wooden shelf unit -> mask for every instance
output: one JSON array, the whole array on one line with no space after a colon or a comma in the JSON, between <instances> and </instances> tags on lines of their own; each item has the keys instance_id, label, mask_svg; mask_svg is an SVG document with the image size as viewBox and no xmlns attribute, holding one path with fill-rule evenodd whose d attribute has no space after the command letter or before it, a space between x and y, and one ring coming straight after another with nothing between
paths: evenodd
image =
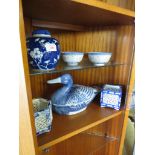
<instances>
[{"instance_id":1,"label":"wooden shelf unit","mask_svg":"<svg viewBox=\"0 0 155 155\"><path fill-rule=\"evenodd\" d=\"M47 27L51 27L55 28L57 27L61 29L66 29L66 25L64 24L72 24L67 26L67 30L70 26L71 30L75 28L75 30L81 28L79 29L83 30L85 25L85 27L95 26L116 25L121 25L134 24L134 19L135 15L134 11L132 11L112 5L100 1L94 0L84 0L86 1L80 0L43 0L45 1L39 0L23 0L23 8L25 16L26 16L35 20L33 22L34 26ZM77 26L72 26L75 25ZM82 27L79 26L81 25Z\"/></svg>"},{"instance_id":2,"label":"wooden shelf unit","mask_svg":"<svg viewBox=\"0 0 155 155\"><path fill-rule=\"evenodd\" d=\"M70 116L61 116L57 114L54 113L53 116L52 131L48 133L38 136L38 141L39 149L42 150L43 150L52 146L71 137L88 129L100 124L121 114L122 114L123 110L119 111L114 110L106 108L100 108L99 104L93 103L86 109L86 110L76 115Z\"/></svg>"},{"instance_id":3,"label":"wooden shelf unit","mask_svg":"<svg viewBox=\"0 0 155 155\"><path fill-rule=\"evenodd\" d=\"M93 128L88 132L83 132L76 135L70 138L65 141L61 141L63 142L57 144L52 147L49 148L42 151L41 151L43 155L45 153L43 152L48 152L49 155L50 155L54 152L56 153L54 154L59 154L76 155L82 154L87 155L92 155L92 153L96 153L102 149L102 150L104 149L103 153L104 152L106 147L110 144L110 145L114 143L117 144L119 141L119 139L113 136L106 136L106 134L103 134L99 132L98 133L94 132L93 133ZM67 149L66 149L62 146L65 145ZM81 149L81 146L85 148L86 149Z\"/></svg>"},{"instance_id":4,"label":"wooden shelf unit","mask_svg":"<svg viewBox=\"0 0 155 155\"><path fill-rule=\"evenodd\" d=\"M116 137L119 141L106 144L106 140L102 142L105 143L104 151L100 150L97 154L114 155L121 155L122 151L128 114L128 107L131 97L131 91L133 87L134 75L133 71L134 65L133 61L134 59L134 23L135 13L133 11L109 4L100 0L88 0L86 1L80 0L22 0L23 11L20 4L20 13L21 38L23 62L23 66L25 77L25 82L26 84L25 89L27 93L26 95L28 99L26 103L28 108L24 110L30 118L29 129L29 135L24 134L31 138L31 143L27 143L26 148L21 155L27 155L26 150L33 149L32 155L58 155L59 150L62 149L65 154L69 153L68 145L72 144L73 149L77 151L75 146L71 143L77 138L76 142L79 144L81 133L91 131L100 132L103 134L107 133L108 135ZM52 36L59 40L62 51L80 51L84 52L95 51L103 51L112 52L112 62L116 62L123 65L109 66L97 68L88 68L84 70L67 70L67 72L72 75L75 83L86 85L101 85L106 83L115 84L120 84L126 86L126 100L124 108L122 110L118 111L106 108L100 108L99 104L91 103L87 109L87 110L76 115L70 116L60 116L54 113L53 116L52 131L44 134L37 137L35 132L34 119L32 109L32 99L37 97L50 98L50 96L54 91L60 87L60 85L53 85L52 87L46 84L47 80L60 76L63 73L43 74L31 76L28 67L28 63L25 42L25 36L30 36L32 31L32 30L39 28L44 28L49 30L52 34ZM50 152L41 152L45 149L50 149ZM28 119L26 120L21 120L22 123L28 123ZM95 137L93 141L95 143Z\"/></svg>"}]
</instances>

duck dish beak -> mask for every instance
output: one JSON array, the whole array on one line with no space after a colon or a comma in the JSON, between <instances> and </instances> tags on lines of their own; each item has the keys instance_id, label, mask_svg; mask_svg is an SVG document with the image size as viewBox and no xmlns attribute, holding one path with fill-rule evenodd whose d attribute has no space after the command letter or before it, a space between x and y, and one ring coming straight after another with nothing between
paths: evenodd
<instances>
[{"instance_id":1,"label":"duck dish beak","mask_svg":"<svg viewBox=\"0 0 155 155\"><path fill-rule=\"evenodd\" d=\"M61 83L61 78L60 77L52 80L48 80L47 83L50 84Z\"/></svg>"}]
</instances>

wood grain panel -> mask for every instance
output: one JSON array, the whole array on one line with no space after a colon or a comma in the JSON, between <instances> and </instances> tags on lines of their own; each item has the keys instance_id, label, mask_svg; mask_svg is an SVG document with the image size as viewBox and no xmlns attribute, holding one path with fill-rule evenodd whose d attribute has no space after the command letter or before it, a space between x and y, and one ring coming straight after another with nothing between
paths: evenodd
<instances>
[{"instance_id":1,"label":"wood grain panel","mask_svg":"<svg viewBox=\"0 0 155 155\"><path fill-rule=\"evenodd\" d=\"M121 135L122 117L123 114L122 114L103 123L87 130L81 133L55 145L50 148L49 147L49 152L45 153L44 151L40 153L42 154L41 155L80 155L86 155L89 153L92 155L102 155L100 154L107 155L116 155L118 151L118 147L120 135ZM104 138L105 135L116 138L117 139L113 141L109 141ZM117 129L115 126L119 124L120 126L121 127ZM81 150L81 146L82 144L82 148ZM95 136L90 136L93 135Z\"/></svg>"},{"instance_id":2,"label":"wood grain panel","mask_svg":"<svg viewBox=\"0 0 155 155\"><path fill-rule=\"evenodd\" d=\"M88 69L84 70L72 71L64 72L71 74L73 78L75 84L79 84L89 86L96 86L106 84L106 83L113 84L113 80L112 77L114 76L113 71L115 67L104 67L106 68ZM48 80L53 79L60 76L61 75L65 73L55 73L57 74L47 75L43 75L31 76L31 82L32 94L33 98L40 97L42 97L49 98L54 91L62 86L63 85L59 84L50 85L45 82ZM119 68L119 66L116 67ZM121 82L120 84L122 84Z\"/></svg>"},{"instance_id":3,"label":"wood grain panel","mask_svg":"<svg viewBox=\"0 0 155 155\"><path fill-rule=\"evenodd\" d=\"M80 0L43 0L45 1L39 0L23 0L24 12L25 16L35 19L48 21L61 23L74 25L93 26L117 25L120 25L133 24L134 22L135 13L133 11L121 8L113 5L109 5L108 3L104 3L100 1L92 0L84 0L86 1Z\"/></svg>"},{"instance_id":4,"label":"wood grain panel","mask_svg":"<svg viewBox=\"0 0 155 155\"><path fill-rule=\"evenodd\" d=\"M128 81L129 69L131 63L133 44L134 30L133 26L124 26L120 27L108 27L91 29L85 32L77 32L79 33L72 32L68 32L56 33L51 30L52 36L59 40L61 46L61 50L64 51L80 51L84 52L95 51L103 51L112 52L112 56L111 61L115 62L119 62L127 64L129 64L128 66L124 66L110 67L80 70L76 71L69 71L65 73L69 73L73 76L73 78L75 83L79 84L90 85L95 85L99 84L101 85L107 83L112 83L116 84L127 85ZM32 90L33 97L48 97L49 99L50 95L61 85L53 85L51 86L46 84L46 81L64 74L64 73L60 73L62 74L31 76L31 82Z\"/></svg>"},{"instance_id":5,"label":"wood grain panel","mask_svg":"<svg viewBox=\"0 0 155 155\"><path fill-rule=\"evenodd\" d=\"M130 108L129 106L131 102L133 89L134 89L135 77L135 60L133 57L133 66L131 68L131 75L129 80L129 84L127 98L126 109L124 118L123 123L123 127L122 131L120 144L119 149L119 155L122 155L123 148L124 144L124 142L126 131L128 121L128 117Z\"/></svg>"},{"instance_id":6,"label":"wood grain panel","mask_svg":"<svg viewBox=\"0 0 155 155\"><path fill-rule=\"evenodd\" d=\"M85 52L96 51L102 51L113 52L115 48L116 32L116 30L112 27L104 27L100 28L90 29L89 31L76 33L76 50L79 51Z\"/></svg>"},{"instance_id":7,"label":"wood grain panel","mask_svg":"<svg viewBox=\"0 0 155 155\"><path fill-rule=\"evenodd\" d=\"M118 83L127 85L128 83L129 78L128 78L130 74L129 73L130 69L130 65L132 64L133 51L134 43L134 27L132 26L121 26L123 27L118 27L117 32L118 35L117 40L115 54L114 52L115 61L119 62L126 63L129 65L127 66L120 66L118 70L118 68L115 68L114 75L115 75L114 79L114 83Z\"/></svg>"},{"instance_id":8,"label":"wood grain panel","mask_svg":"<svg viewBox=\"0 0 155 155\"><path fill-rule=\"evenodd\" d=\"M33 110L32 107L32 97L30 85L30 80L27 59L26 48L25 39L25 35L24 22L23 17L21 0L19 2L19 19L20 37L21 47L21 51L19 51L19 95L19 149L20 155L30 155L28 154L34 155L38 155L38 148L37 143L36 132L34 124Z\"/></svg>"},{"instance_id":9,"label":"wood grain panel","mask_svg":"<svg viewBox=\"0 0 155 155\"><path fill-rule=\"evenodd\" d=\"M131 10L133 10L134 12L135 8L135 0L97 0L100 1L113 5L117 6Z\"/></svg>"},{"instance_id":10,"label":"wood grain panel","mask_svg":"<svg viewBox=\"0 0 155 155\"><path fill-rule=\"evenodd\" d=\"M32 36L31 33L33 31L32 22L30 18L24 17L24 21L25 31L26 37L31 37Z\"/></svg>"},{"instance_id":11,"label":"wood grain panel","mask_svg":"<svg viewBox=\"0 0 155 155\"><path fill-rule=\"evenodd\" d=\"M57 114L53 113L53 117L54 117L52 125L53 128L51 132L47 133L48 134L41 135L38 137L38 141L39 149L42 150L50 147L67 139L80 133L81 132L85 131L90 128L100 124L123 113L123 111L116 111L111 109L101 108L100 108L98 104L96 104L92 103L85 111L76 115L72 116L61 116Z\"/></svg>"},{"instance_id":12,"label":"wood grain panel","mask_svg":"<svg viewBox=\"0 0 155 155\"><path fill-rule=\"evenodd\" d=\"M101 85L106 83L113 84L119 84L127 86L128 85L130 69L132 61L133 50L134 38L134 26L110 26L106 27L91 28L84 32L77 32L57 31L50 29L52 36L59 40L61 47L61 51L80 51L84 52L97 51L103 51L112 52L112 56L111 61L116 62L121 62L129 65L113 67L108 67L89 69L75 71L71 71L65 72L72 75L75 83L86 85ZM46 84L47 80L55 78L65 73L57 73L50 75L39 75L30 77L31 81L32 97L39 97L50 98L51 94L62 85L60 84L50 85ZM106 130L108 134L113 135L118 137L121 135L122 127L122 120L124 116L123 115L113 121L108 121L104 127L102 132ZM95 155L101 155L101 153L107 155L114 155L118 153L119 143L112 142L114 143L106 144L105 148L100 150L95 153ZM69 151L68 143L64 142L63 146L60 142L60 147L56 146L58 145L52 147L52 151L49 152L50 155L59 155L58 152L61 148L64 152ZM97 127L92 130L101 131L101 127ZM27 31L31 31L30 27ZM36 29L34 26L32 29ZM46 154L48 155L48 151Z\"/></svg>"},{"instance_id":13,"label":"wood grain panel","mask_svg":"<svg viewBox=\"0 0 155 155\"><path fill-rule=\"evenodd\" d=\"M32 20L32 26L37 27L49 28L58 30L62 30L77 31L83 31L87 28L86 27L77 25L66 24L54 22L45 21L39 20Z\"/></svg>"},{"instance_id":14,"label":"wood grain panel","mask_svg":"<svg viewBox=\"0 0 155 155\"><path fill-rule=\"evenodd\" d=\"M117 152L115 152L115 149L117 149L118 143L117 141L115 141L105 144L105 146L104 146L97 151L91 154L92 155L117 155Z\"/></svg>"}]
</instances>

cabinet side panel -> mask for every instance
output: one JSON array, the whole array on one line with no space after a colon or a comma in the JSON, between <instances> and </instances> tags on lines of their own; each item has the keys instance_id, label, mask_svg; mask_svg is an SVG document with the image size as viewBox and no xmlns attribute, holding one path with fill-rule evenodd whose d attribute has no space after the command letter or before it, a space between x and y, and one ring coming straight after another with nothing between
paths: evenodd
<instances>
[{"instance_id":1,"label":"cabinet side panel","mask_svg":"<svg viewBox=\"0 0 155 155\"><path fill-rule=\"evenodd\" d=\"M126 105L127 104L126 108L125 113L123 124L123 128L122 131L120 144L119 149L119 155L122 155L123 148L124 144L124 142L126 131L128 120L129 110L130 110L129 106L131 102L132 94L134 88L135 76L135 59L133 59L133 64L131 70L131 74L129 82L129 85L127 97L127 101Z\"/></svg>"},{"instance_id":2,"label":"cabinet side panel","mask_svg":"<svg viewBox=\"0 0 155 155\"><path fill-rule=\"evenodd\" d=\"M20 21L19 22L20 30L20 34L21 46L19 70L20 74L19 93L19 135L20 155L37 155L38 151L37 144L36 133L34 125L34 120L32 107L31 100L32 96L31 95L30 83L28 67L27 60L26 47L25 38L25 34L23 18L21 2L20 0L20 12L19 17Z\"/></svg>"}]
</instances>

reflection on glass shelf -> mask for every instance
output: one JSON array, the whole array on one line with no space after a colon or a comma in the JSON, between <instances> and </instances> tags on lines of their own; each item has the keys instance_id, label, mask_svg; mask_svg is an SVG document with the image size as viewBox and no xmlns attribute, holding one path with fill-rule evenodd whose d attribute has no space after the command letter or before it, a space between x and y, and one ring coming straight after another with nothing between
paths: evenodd
<instances>
[{"instance_id":1,"label":"reflection on glass shelf","mask_svg":"<svg viewBox=\"0 0 155 155\"><path fill-rule=\"evenodd\" d=\"M108 135L103 135L103 133L94 132L83 132L75 136L55 145L56 149L56 153L61 155L65 154L70 155L91 155L96 152L103 148L107 144L111 142L118 141L118 138L112 137L106 136ZM61 149L65 146L66 149ZM49 150L52 151L52 150L53 149Z\"/></svg>"},{"instance_id":2,"label":"reflection on glass shelf","mask_svg":"<svg viewBox=\"0 0 155 155\"><path fill-rule=\"evenodd\" d=\"M86 154L88 155L94 155L92 154L96 153L105 147L108 143L113 142L119 141L119 139L115 137L112 137L107 135L103 135L103 133L97 132L87 132L82 134L87 134L91 136L92 138L92 136L96 138L94 139L93 143L94 141L93 148L91 147L93 146L89 146L93 149L88 151L90 152ZM96 139L98 143L97 145L95 141L96 141Z\"/></svg>"},{"instance_id":3,"label":"reflection on glass shelf","mask_svg":"<svg viewBox=\"0 0 155 155\"><path fill-rule=\"evenodd\" d=\"M104 65L98 66L93 65L89 60L85 58L86 59L83 59L81 63L80 62L78 66L68 66L67 63L66 63L61 60L60 61L56 68L54 70L48 71L38 71L30 70L30 75L34 75L47 74L58 73L68 71L75 70L79 70L89 68L96 68L103 67L112 66L127 65L123 63L118 63L110 62Z\"/></svg>"}]
</instances>

